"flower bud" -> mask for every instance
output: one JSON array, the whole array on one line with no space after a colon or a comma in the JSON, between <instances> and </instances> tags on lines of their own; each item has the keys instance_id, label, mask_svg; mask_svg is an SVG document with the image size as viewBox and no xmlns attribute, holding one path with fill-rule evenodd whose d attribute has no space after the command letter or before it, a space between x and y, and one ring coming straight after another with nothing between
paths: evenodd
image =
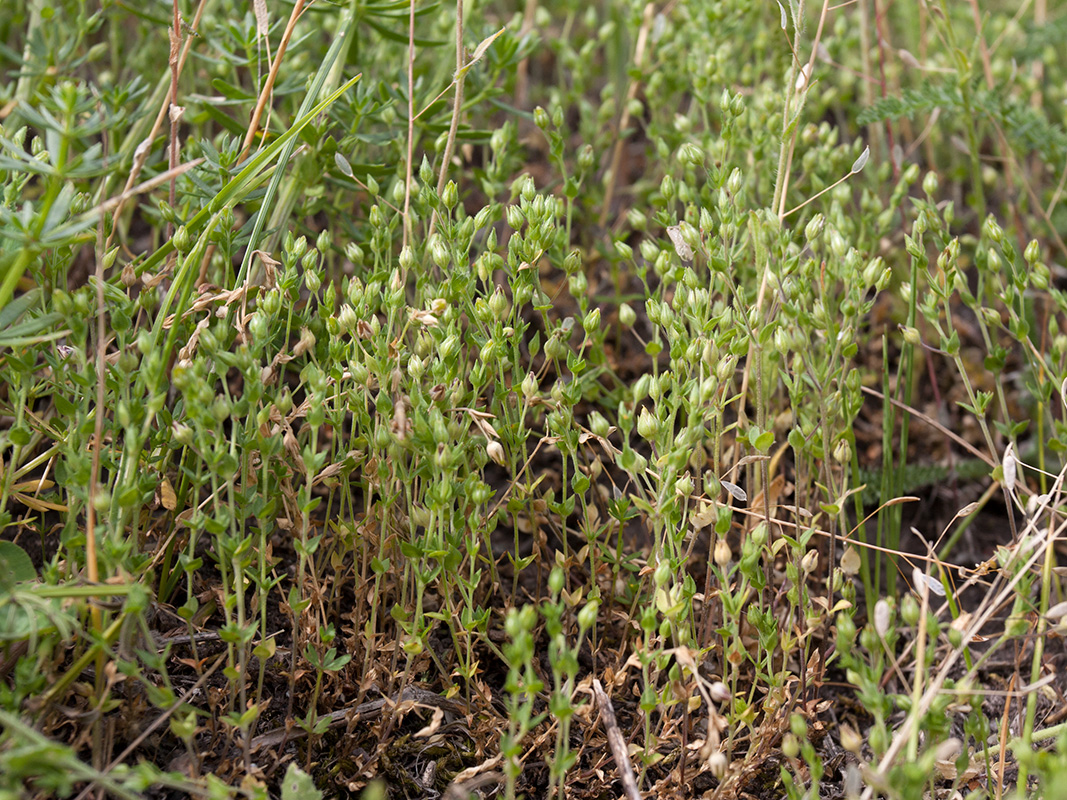
<instances>
[{"instance_id":1,"label":"flower bud","mask_svg":"<svg viewBox=\"0 0 1067 800\"><path fill-rule=\"evenodd\" d=\"M180 423L173 423L172 428L173 438L180 444L187 447L191 447L194 442L194 434L191 428L187 425Z\"/></svg>"},{"instance_id":2,"label":"flower bud","mask_svg":"<svg viewBox=\"0 0 1067 800\"><path fill-rule=\"evenodd\" d=\"M862 736L847 724L842 723L839 727L840 741L843 748L847 751L856 755L861 753L864 742Z\"/></svg>"},{"instance_id":3,"label":"flower bud","mask_svg":"<svg viewBox=\"0 0 1067 800\"><path fill-rule=\"evenodd\" d=\"M875 286L885 268L885 264L883 258L879 256L869 260L863 270L863 282L865 286Z\"/></svg>"},{"instance_id":4,"label":"flower bud","mask_svg":"<svg viewBox=\"0 0 1067 800\"><path fill-rule=\"evenodd\" d=\"M725 568L730 562L732 558L732 553L728 543L724 538L720 537L716 542L714 549L714 562L721 568Z\"/></svg>"},{"instance_id":5,"label":"flower bud","mask_svg":"<svg viewBox=\"0 0 1067 800\"><path fill-rule=\"evenodd\" d=\"M358 320L357 314L352 306L346 304L342 306L338 319L342 331L348 333L354 329Z\"/></svg>"},{"instance_id":6,"label":"flower bud","mask_svg":"<svg viewBox=\"0 0 1067 800\"><path fill-rule=\"evenodd\" d=\"M596 622L599 604L596 600L588 602L579 612L577 618L578 620L579 630L583 632L591 629Z\"/></svg>"},{"instance_id":7,"label":"flower bud","mask_svg":"<svg viewBox=\"0 0 1067 800\"><path fill-rule=\"evenodd\" d=\"M474 219L474 227L476 230L480 230L484 228L490 223L494 210L491 206L486 206L479 210ZM491 246L489 249L493 249Z\"/></svg>"},{"instance_id":8,"label":"flower bud","mask_svg":"<svg viewBox=\"0 0 1067 800\"><path fill-rule=\"evenodd\" d=\"M1043 263L1034 263L1031 275L1031 282L1034 287L1041 291L1046 291L1050 283L1051 273L1047 265Z\"/></svg>"},{"instance_id":9,"label":"flower bud","mask_svg":"<svg viewBox=\"0 0 1067 800\"><path fill-rule=\"evenodd\" d=\"M652 380L652 376L646 373L640 376L632 386L633 403L636 404L641 402L649 394L649 390Z\"/></svg>"},{"instance_id":10,"label":"flower bud","mask_svg":"<svg viewBox=\"0 0 1067 800\"><path fill-rule=\"evenodd\" d=\"M901 601L900 612L902 618L907 625L913 626L917 623L920 613L919 603L911 593L904 595Z\"/></svg>"},{"instance_id":11,"label":"flower bud","mask_svg":"<svg viewBox=\"0 0 1067 800\"><path fill-rule=\"evenodd\" d=\"M931 197L935 196L937 194L939 187L939 180L937 174L929 170L923 180L922 186L924 193Z\"/></svg>"},{"instance_id":12,"label":"flower bud","mask_svg":"<svg viewBox=\"0 0 1067 800\"><path fill-rule=\"evenodd\" d=\"M677 158L680 164L689 167L700 167L704 162L705 154L701 149L694 144L687 142L682 145L679 149Z\"/></svg>"},{"instance_id":13,"label":"flower bud","mask_svg":"<svg viewBox=\"0 0 1067 800\"><path fill-rule=\"evenodd\" d=\"M506 466L506 459L504 449L500 443L494 440L489 442L486 447L487 454L492 461L501 466Z\"/></svg>"},{"instance_id":14,"label":"flower bud","mask_svg":"<svg viewBox=\"0 0 1067 800\"><path fill-rule=\"evenodd\" d=\"M587 334L592 335L599 329L601 320L601 313L599 308L595 308L587 314L583 322L583 327Z\"/></svg>"},{"instance_id":15,"label":"flower bud","mask_svg":"<svg viewBox=\"0 0 1067 800\"><path fill-rule=\"evenodd\" d=\"M905 249L908 254L914 258L918 259L924 257L924 248L912 236L905 234Z\"/></svg>"},{"instance_id":16,"label":"flower bud","mask_svg":"<svg viewBox=\"0 0 1067 800\"><path fill-rule=\"evenodd\" d=\"M658 587L662 587L670 579L671 573L671 569L669 561L665 560L661 560L656 567L653 576L654 584Z\"/></svg>"},{"instance_id":17,"label":"flower bud","mask_svg":"<svg viewBox=\"0 0 1067 800\"><path fill-rule=\"evenodd\" d=\"M270 327L269 322L265 313L257 311L252 316L249 326L249 330L252 336L253 342L264 342L268 337L270 333Z\"/></svg>"},{"instance_id":18,"label":"flower bud","mask_svg":"<svg viewBox=\"0 0 1067 800\"><path fill-rule=\"evenodd\" d=\"M500 152L506 146L508 141L506 128L497 128L493 133L490 140L491 151L495 154Z\"/></svg>"},{"instance_id":19,"label":"flower bud","mask_svg":"<svg viewBox=\"0 0 1067 800\"><path fill-rule=\"evenodd\" d=\"M175 230L172 240L176 250L180 253L188 252L191 242L191 238L186 226L182 225Z\"/></svg>"},{"instance_id":20,"label":"flower bud","mask_svg":"<svg viewBox=\"0 0 1067 800\"><path fill-rule=\"evenodd\" d=\"M646 408L643 408L639 416L637 423L637 428L639 435L648 440L654 439L658 433L660 428L659 420Z\"/></svg>"},{"instance_id":21,"label":"flower bud","mask_svg":"<svg viewBox=\"0 0 1067 800\"><path fill-rule=\"evenodd\" d=\"M548 585L549 589L552 596L558 596L564 585L565 579L564 571L558 566L554 566L549 574Z\"/></svg>"},{"instance_id":22,"label":"flower bud","mask_svg":"<svg viewBox=\"0 0 1067 800\"><path fill-rule=\"evenodd\" d=\"M567 344L558 336L552 334L545 343L545 353L549 358L557 361L565 358L568 352Z\"/></svg>"},{"instance_id":23,"label":"flower bud","mask_svg":"<svg viewBox=\"0 0 1067 800\"><path fill-rule=\"evenodd\" d=\"M1024 251L1024 258L1027 263L1034 264L1040 256L1040 245L1036 239L1030 241L1027 245Z\"/></svg>"},{"instance_id":24,"label":"flower bud","mask_svg":"<svg viewBox=\"0 0 1067 800\"><path fill-rule=\"evenodd\" d=\"M479 320L483 322L489 322L492 318L501 321L506 317L508 310L508 300L501 287L498 286L487 302L483 298L479 298L476 302L476 315Z\"/></svg>"},{"instance_id":25,"label":"flower bud","mask_svg":"<svg viewBox=\"0 0 1067 800\"><path fill-rule=\"evenodd\" d=\"M405 271L409 271L413 269L416 263L414 252L410 246L405 246L402 250L399 259L399 264Z\"/></svg>"},{"instance_id":26,"label":"flower bud","mask_svg":"<svg viewBox=\"0 0 1067 800\"><path fill-rule=\"evenodd\" d=\"M528 400L537 395L538 386L537 381L537 375L531 372L527 372L522 384L523 396Z\"/></svg>"},{"instance_id":27,"label":"flower bud","mask_svg":"<svg viewBox=\"0 0 1067 800\"><path fill-rule=\"evenodd\" d=\"M987 253L987 269L991 272L997 273L1000 272L1003 265L1000 255L996 250L990 249Z\"/></svg>"},{"instance_id":28,"label":"flower bud","mask_svg":"<svg viewBox=\"0 0 1067 800\"><path fill-rule=\"evenodd\" d=\"M681 497L688 497L692 494L694 487L694 483L689 473L687 473L675 481L675 493Z\"/></svg>"},{"instance_id":29,"label":"flower bud","mask_svg":"<svg viewBox=\"0 0 1067 800\"><path fill-rule=\"evenodd\" d=\"M875 605L873 617L873 622L876 633L881 637L885 637L888 633L892 622L892 610L888 601L884 598L880 598Z\"/></svg>"},{"instance_id":30,"label":"flower bud","mask_svg":"<svg viewBox=\"0 0 1067 800\"><path fill-rule=\"evenodd\" d=\"M999 244L1003 241L1003 230L992 215L988 215L983 225L983 232L992 242Z\"/></svg>"},{"instance_id":31,"label":"flower bud","mask_svg":"<svg viewBox=\"0 0 1067 800\"><path fill-rule=\"evenodd\" d=\"M506 219L508 224L512 229L517 231L521 229L525 221L523 213L520 207L516 205L509 205L506 209Z\"/></svg>"},{"instance_id":32,"label":"flower bud","mask_svg":"<svg viewBox=\"0 0 1067 800\"><path fill-rule=\"evenodd\" d=\"M455 207L458 200L458 191L454 180L449 180L446 184L441 195L441 200L444 206L450 210Z\"/></svg>"},{"instance_id":33,"label":"flower bud","mask_svg":"<svg viewBox=\"0 0 1067 800\"><path fill-rule=\"evenodd\" d=\"M457 356L461 348L461 342L459 337L455 334L451 334L440 344L439 352L442 359L447 362L450 361Z\"/></svg>"},{"instance_id":34,"label":"flower bud","mask_svg":"<svg viewBox=\"0 0 1067 800\"><path fill-rule=\"evenodd\" d=\"M716 376L720 383L725 383L733 377L736 360L734 356L730 355L721 360L715 369Z\"/></svg>"},{"instance_id":35,"label":"flower bud","mask_svg":"<svg viewBox=\"0 0 1067 800\"><path fill-rule=\"evenodd\" d=\"M848 249L848 243L842 235L836 228L832 228L829 235L830 241L830 249L836 258L841 259L844 257Z\"/></svg>"},{"instance_id":36,"label":"flower bud","mask_svg":"<svg viewBox=\"0 0 1067 800\"><path fill-rule=\"evenodd\" d=\"M599 412L595 410L589 413L588 423L590 430L599 437L606 438L610 432L610 426L607 419Z\"/></svg>"},{"instance_id":37,"label":"flower bud","mask_svg":"<svg viewBox=\"0 0 1067 800\"><path fill-rule=\"evenodd\" d=\"M825 226L825 218L821 212L814 215L805 227L805 238L808 243L812 242L820 236Z\"/></svg>"},{"instance_id":38,"label":"flower bud","mask_svg":"<svg viewBox=\"0 0 1067 800\"><path fill-rule=\"evenodd\" d=\"M581 297L585 294L588 287L588 281L584 272L576 272L569 277L568 286L570 294L575 297Z\"/></svg>"},{"instance_id":39,"label":"flower bud","mask_svg":"<svg viewBox=\"0 0 1067 800\"><path fill-rule=\"evenodd\" d=\"M743 185L743 176L739 168L734 168L731 173L726 185L727 191L732 195L737 195L740 191Z\"/></svg>"}]
</instances>

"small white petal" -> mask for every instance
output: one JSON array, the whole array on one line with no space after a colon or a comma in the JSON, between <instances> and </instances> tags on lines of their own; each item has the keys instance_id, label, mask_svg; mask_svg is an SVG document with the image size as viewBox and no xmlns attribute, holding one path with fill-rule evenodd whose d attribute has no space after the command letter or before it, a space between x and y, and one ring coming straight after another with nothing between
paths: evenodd
<instances>
[{"instance_id":1,"label":"small white petal","mask_svg":"<svg viewBox=\"0 0 1067 800\"><path fill-rule=\"evenodd\" d=\"M721 485L737 500L740 502L747 502L747 494L742 488L726 480L720 480Z\"/></svg>"},{"instance_id":2,"label":"small white petal","mask_svg":"<svg viewBox=\"0 0 1067 800\"><path fill-rule=\"evenodd\" d=\"M869 146L867 146L853 164L851 170L852 175L861 172L868 160L870 153Z\"/></svg>"}]
</instances>

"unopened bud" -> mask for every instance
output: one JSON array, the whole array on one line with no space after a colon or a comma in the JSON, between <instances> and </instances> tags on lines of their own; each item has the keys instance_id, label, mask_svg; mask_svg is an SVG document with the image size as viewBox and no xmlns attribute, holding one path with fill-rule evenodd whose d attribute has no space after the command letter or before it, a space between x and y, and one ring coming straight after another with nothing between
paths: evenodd
<instances>
[{"instance_id":1,"label":"unopened bud","mask_svg":"<svg viewBox=\"0 0 1067 800\"><path fill-rule=\"evenodd\" d=\"M989 239L995 243L1000 244L1003 239L1003 230L991 214L986 219L983 225L983 232Z\"/></svg>"},{"instance_id":2,"label":"unopened bud","mask_svg":"<svg viewBox=\"0 0 1067 800\"><path fill-rule=\"evenodd\" d=\"M587 144L579 151L578 158L578 165L580 170L584 172L588 171L594 167L595 163L595 154L592 146Z\"/></svg>"},{"instance_id":3,"label":"unopened bud","mask_svg":"<svg viewBox=\"0 0 1067 800\"><path fill-rule=\"evenodd\" d=\"M739 168L735 168L731 173L726 185L728 192L732 195L737 195L741 189L743 184L743 176Z\"/></svg>"},{"instance_id":4,"label":"unopened bud","mask_svg":"<svg viewBox=\"0 0 1067 800\"><path fill-rule=\"evenodd\" d=\"M716 564L721 568L725 568L730 562L732 558L732 553L730 548L725 539L719 538L716 543L714 550L714 559Z\"/></svg>"},{"instance_id":5,"label":"unopened bud","mask_svg":"<svg viewBox=\"0 0 1067 800\"><path fill-rule=\"evenodd\" d=\"M939 187L939 180L937 175L934 171L929 171L924 178L922 185L923 190L927 195L932 197L937 194Z\"/></svg>"},{"instance_id":6,"label":"unopened bud","mask_svg":"<svg viewBox=\"0 0 1067 800\"><path fill-rule=\"evenodd\" d=\"M718 703L723 703L729 701L733 696L727 684L721 681L715 681L709 688L709 695L712 701Z\"/></svg>"},{"instance_id":7,"label":"unopened bud","mask_svg":"<svg viewBox=\"0 0 1067 800\"><path fill-rule=\"evenodd\" d=\"M822 213L818 213L805 225L805 238L809 243L817 239L824 229L825 223L825 218Z\"/></svg>"},{"instance_id":8,"label":"unopened bud","mask_svg":"<svg viewBox=\"0 0 1067 800\"><path fill-rule=\"evenodd\" d=\"M861 735L848 725L843 723L839 726L840 740L842 747L849 752L858 755L861 751L864 743Z\"/></svg>"},{"instance_id":9,"label":"unopened bud","mask_svg":"<svg viewBox=\"0 0 1067 800\"><path fill-rule=\"evenodd\" d=\"M534 397L538 391L538 382L533 372L529 372L528 374L521 384L521 389L524 397L528 400Z\"/></svg>"},{"instance_id":10,"label":"unopened bud","mask_svg":"<svg viewBox=\"0 0 1067 800\"><path fill-rule=\"evenodd\" d=\"M583 327L587 334L591 335L599 329L601 318L601 313L599 308L595 308L587 314L583 322Z\"/></svg>"},{"instance_id":11,"label":"unopened bud","mask_svg":"<svg viewBox=\"0 0 1067 800\"><path fill-rule=\"evenodd\" d=\"M486 447L487 454L491 460L501 466L506 466L506 461L504 449L500 443L494 440L489 442Z\"/></svg>"},{"instance_id":12,"label":"unopened bud","mask_svg":"<svg viewBox=\"0 0 1067 800\"><path fill-rule=\"evenodd\" d=\"M416 262L414 252L410 246L405 246L402 250L399 259L400 266L406 271L409 271L414 268Z\"/></svg>"},{"instance_id":13,"label":"unopened bud","mask_svg":"<svg viewBox=\"0 0 1067 800\"><path fill-rule=\"evenodd\" d=\"M639 435L648 440L655 438L659 431L660 427L659 421L647 408L643 408L639 416L637 424L637 428Z\"/></svg>"},{"instance_id":14,"label":"unopened bud","mask_svg":"<svg viewBox=\"0 0 1067 800\"><path fill-rule=\"evenodd\" d=\"M684 166L698 167L703 164L705 156L703 151L695 145L687 142L680 147L678 153L678 161Z\"/></svg>"},{"instance_id":15,"label":"unopened bud","mask_svg":"<svg viewBox=\"0 0 1067 800\"><path fill-rule=\"evenodd\" d=\"M458 191L455 182L449 179L442 192L441 199L445 207L450 210L455 206L458 200Z\"/></svg>"}]
</instances>

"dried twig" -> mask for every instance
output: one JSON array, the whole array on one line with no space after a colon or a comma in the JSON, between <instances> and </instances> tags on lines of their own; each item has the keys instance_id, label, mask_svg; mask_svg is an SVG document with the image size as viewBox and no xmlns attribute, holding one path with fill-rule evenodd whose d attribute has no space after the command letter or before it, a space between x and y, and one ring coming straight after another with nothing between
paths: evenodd
<instances>
[{"instance_id":1,"label":"dried twig","mask_svg":"<svg viewBox=\"0 0 1067 800\"><path fill-rule=\"evenodd\" d=\"M165 722L178 710L189 701L208 679L225 661L225 656L219 656L211 667L169 708L148 726L103 770L101 777L111 772L139 747L157 728ZM88 784L75 800L84 800L96 785L97 780Z\"/></svg>"},{"instance_id":2,"label":"dried twig","mask_svg":"<svg viewBox=\"0 0 1067 800\"><path fill-rule=\"evenodd\" d=\"M630 83L623 103L614 147L600 220L601 227L605 226L609 216L618 181L618 172L621 167L623 150L626 140L624 133L630 121L630 104L636 97L641 85L640 78L633 78ZM642 25L638 32L633 63L635 69L640 70L646 65L646 45L655 17L655 5L649 2L644 9Z\"/></svg>"},{"instance_id":3,"label":"dried twig","mask_svg":"<svg viewBox=\"0 0 1067 800\"><path fill-rule=\"evenodd\" d=\"M325 721L331 727L347 721L353 717L379 714L386 708L404 703L438 708L459 716L464 710L456 703L436 693L416 687L408 687L392 698L381 698L362 703L352 708L342 709L320 716L319 721ZM254 738L250 744L250 750L254 752L260 749L305 736L307 731L296 728L289 731L283 726L264 733Z\"/></svg>"},{"instance_id":4,"label":"dried twig","mask_svg":"<svg viewBox=\"0 0 1067 800\"><path fill-rule=\"evenodd\" d=\"M626 742L618 726L610 697L606 694L600 681L594 678L593 683L593 690L605 729L613 758L617 766L626 797L630 800L641 800L641 794L639 790L628 753Z\"/></svg>"}]
</instances>

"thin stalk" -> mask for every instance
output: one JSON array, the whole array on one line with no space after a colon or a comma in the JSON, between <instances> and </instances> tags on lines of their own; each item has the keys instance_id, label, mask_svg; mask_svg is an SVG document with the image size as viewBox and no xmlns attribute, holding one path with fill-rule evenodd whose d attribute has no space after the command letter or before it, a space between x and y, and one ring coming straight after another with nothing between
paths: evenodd
<instances>
[{"instance_id":1,"label":"thin stalk","mask_svg":"<svg viewBox=\"0 0 1067 800\"><path fill-rule=\"evenodd\" d=\"M403 246L407 247L411 240L412 232L410 213L410 204L413 179L414 124L415 120L414 89L415 82L414 75L415 53L415 0L411 0L409 7L408 52L407 65L407 93L408 97L406 170L405 177L405 190L403 214Z\"/></svg>"},{"instance_id":2,"label":"thin stalk","mask_svg":"<svg viewBox=\"0 0 1067 800\"><path fill-rule=\"evenodd\" d=\"M927 618L929 610L929 589L923 584L915 587L919 592L921 597L920 612L915 644L915 665L912 692L912 710L917 713L923 694L926 671ZM920 726L916 724L912 726L908 742L908 759L910 763L915 763L918 757L919 735Z\"/></svg>"},{"instance_id":3,"label":"thin stalk","mask_svg":"<svg viewBox=\"0 0 1067 800\"><path fill-rule=\"evenodd\" d=\"M1054 548L1056 537L1051 521L1045 542L1045 552L1041 575L1041 593L1036 626L1033 639L1033 649L1031 665L1030 684L1035 684L1040 680L1043 667L1043 655L1048 619L1047 615L1053 578L1052 571L1056 564L1056 556ZM1037 691L1030 691L1027 697L1026 716L1021 735L1021 750L1027 752L1032 748L1037 701ZM1020 795L1024 797L1028 782L1028 770L1025 764L1020 764L1017 784Z\"/></svg>"},{"instance_id":4,"label":"thin stalk","mask_svg":"<svg viewBox=\"0 0 1067 800\"><path fill-rule=\"evenodd\" d=\"M441 165L436 189L439 196L443 193L446 183L462 110L464 88L466 73L464 68L463 29L463 0L456 0L456 74L454 84L454 92L453 111ZM434 232L438 214L435 211L431 218L427 239L431 238Z\"/></svg>"}]
</instances>

